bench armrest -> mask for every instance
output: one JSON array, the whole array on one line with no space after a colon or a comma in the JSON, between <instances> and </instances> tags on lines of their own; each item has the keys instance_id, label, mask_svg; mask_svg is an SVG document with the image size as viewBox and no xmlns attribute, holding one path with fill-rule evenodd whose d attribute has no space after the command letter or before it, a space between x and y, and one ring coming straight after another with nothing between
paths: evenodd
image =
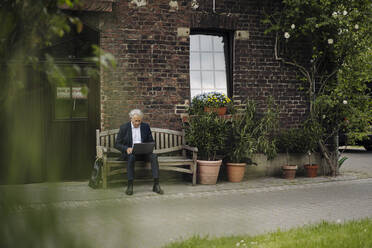
<instances>
[{"instance_id":1,"label":"bench armrest","mask_svg":"<svg viewBox=\"0 0 372 248\"><path fill-rule=\"evenodd\" d=\"M103 146L96 146L96 152L97 158L103 158L104 154L108 153L107 152L107 148Z\"/></svg>"},{"instance_id":2,"label":"bench armrest","mask_svg":"<svg viewBox=\"0 0 372 248\"><path fill-rule=\"evenodd\" d=\"M116 153L120 154L121 152L115 148L108 147L108 148L104 146L96 146L96 151L98 159L99 158L103 158L106 154L106 157L108 153Z\"/></svg>"},{"instance_id":3,"label":"bench armrest","mask_svg":"<svg viewBox=\"0 0 372 248\"><path fill-rule=\"evenodd\" d=\"M121 152L117 149L112 147L108 147L107 153L114 153L121 154Z\"/></svg>"},{"instance_id":4,"label":"bench armrest","mask_svg":"<svg viewBox=\"0 0 372 248\"><path fill-rule=\"evenodd\" d=\"M186 145L182 145L182 148L193 152L198 152L198 148L197 147L193 147Z\"/></svg>"}]
</instances>

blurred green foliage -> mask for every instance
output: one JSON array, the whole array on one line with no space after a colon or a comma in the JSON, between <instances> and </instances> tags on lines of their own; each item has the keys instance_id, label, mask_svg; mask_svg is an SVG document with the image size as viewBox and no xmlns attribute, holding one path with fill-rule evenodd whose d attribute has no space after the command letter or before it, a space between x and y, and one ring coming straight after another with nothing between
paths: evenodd
<instances>
[{"instance_id":1,"label":"blurred green foliage","mask_svg":"<svg viewBox=\"0 0 372 248\"><path fill-rule=\"evenodd\" d=\"M80 75L98 76L101 68L115 66L114 57L110 54L106 53L96 46L92 58L85 58L89 61L96 62L96 68L89 68L85 71L77 65L71 64L61 66L55 62L55 58L45 51L73 29L79 34L83 29L83 24L78 17L70 15L71 12L61 10L58 6L64 4L72 8L80 4L79 0L1 0L0 5L0 100L0 158L1 168L0 183L16 183L30 177L42 177L42 171L40 171L40 163L45 143L43 132L48 127L44 126L48 106L43 106L38 97L42 94L45 87L53 85L66 86L69 78ZM11 197L0 197L0 247L86 247L84 241L74 236L56 224L57 220L55 209L49 208L45 211L23 212L20 221L14 221L14 209L17 205ZM59 178L59 169L53 170L54 164L47 164L48 168L55 178ZM83 95L88 93L87 89L82 89ZM33 106L37 105L42 107L33 110Z\"/></svg>"}]
</instances>

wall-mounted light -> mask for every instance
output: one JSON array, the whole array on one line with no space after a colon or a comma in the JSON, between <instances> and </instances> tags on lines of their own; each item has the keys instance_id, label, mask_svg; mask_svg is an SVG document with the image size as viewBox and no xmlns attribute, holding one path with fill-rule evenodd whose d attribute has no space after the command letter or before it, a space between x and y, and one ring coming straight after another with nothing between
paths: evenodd
<instances>
[{"instance_id":1,"label":"wall-mounted light","mask_svg":"<svg viewBox=\"0 0 372 248\"><path fill-rule=\"evenodd\" d=\"M194 9L195 10L199 8L199 2L198 4L197 0L192 0L191 5L192 9Z\"/></svg>"}]
</instances>

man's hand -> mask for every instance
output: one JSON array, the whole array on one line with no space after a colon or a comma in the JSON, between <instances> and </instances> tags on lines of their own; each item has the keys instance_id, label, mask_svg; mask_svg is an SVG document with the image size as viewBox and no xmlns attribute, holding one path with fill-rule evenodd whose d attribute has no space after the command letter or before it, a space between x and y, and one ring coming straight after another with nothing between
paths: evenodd
<instances>
[{"instance_id":1,"label":"man's hand","mask_svg":"<svg viewBox=\"0 0 372 248\"><path fill-rule=\"evenodd\" d=\"M126 154L131 154L133 149L134 148L128 148L126 152L128 153Z\"/></svg>"}]
</instances>

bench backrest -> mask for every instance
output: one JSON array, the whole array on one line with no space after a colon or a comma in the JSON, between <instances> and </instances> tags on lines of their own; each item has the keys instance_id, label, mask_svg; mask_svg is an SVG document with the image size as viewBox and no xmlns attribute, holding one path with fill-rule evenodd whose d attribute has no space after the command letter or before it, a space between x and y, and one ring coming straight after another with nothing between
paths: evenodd
<instances>
[{"instance_id":1,"label":"bench backrest","mask_svg":"<svg viewBox=\"0 0 372 248\"><path fill-rule=\"evenodd\" d=\"M154 153L163 153L182 150L182 145L186 144L185 143L183 131L177 131L166 129L155 128L151 128L152 134L155 141L155 148ZM107 130L101 132L98 128L96 131L96 146L103 146L110 149L114 148L114 146L119 129Z\"/></svg>"}]
</instances>

